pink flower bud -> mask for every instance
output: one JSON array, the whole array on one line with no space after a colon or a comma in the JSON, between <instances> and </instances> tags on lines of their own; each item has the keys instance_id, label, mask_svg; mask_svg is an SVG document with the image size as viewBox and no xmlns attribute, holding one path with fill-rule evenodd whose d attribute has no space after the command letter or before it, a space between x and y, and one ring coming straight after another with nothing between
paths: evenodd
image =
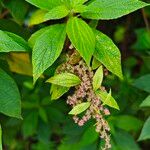
<instances>
[{"instance_id":1,"label":"pink flower bud","mask_svg":"<svg viewBox=\"0 0 150 150\"><path fill-rule=\"evenodd\" d=\"M82 116L84 117L82 118L84 121L85 122L88 120L86 116Z\"/></svg>"},{"instance_id":2,"label":"pink flower bud","mask_svg":"<svg viewBox=\"0 0 150 150\"><path fill-rule=\"evenodd\" d=\"M79 126L83 126L84 125L84 121L81 119L78 123Z\"/></svg>"},{"instance_id":3,"label":"pink flower bud","mask_svg":"<svg viewBox=\"0 0 150 150\"><path fill-rule=\"evenodd\" d=\"M106 108L104 110L104 114L106 115L110 115L110 111Z\"/></svg>"}]
</instances>

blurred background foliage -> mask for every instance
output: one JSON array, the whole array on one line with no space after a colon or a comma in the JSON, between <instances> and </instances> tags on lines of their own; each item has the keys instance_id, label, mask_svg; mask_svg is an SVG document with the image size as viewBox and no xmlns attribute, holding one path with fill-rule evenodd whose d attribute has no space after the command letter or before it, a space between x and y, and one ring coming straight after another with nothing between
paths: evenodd
<instances>
[{"instance_id":1,"label":"blurred background foliage","mask_svg":"<svg viewBox=\"0 0 150 150\"><path fill-rule=\"evenodd\" d=\"M99 21L98 28L113 39L113 40L120 49L122 54L122 62L124 77L124 81L119 81L114 75L110 74L105 79L103 84L107 87L112 87L113 95L117 101L120 107L120 111L118 111L111 109L111 114L107 119L111 127L112 150L150 150L150 69L150 7L146 8L116 20L108 21ZM92 121L88 123L83 127L78 127L72 120L68 113L70 109L65 103L66 95L62 97L57 101L52 101L49 92L49 85L45 84L43 78L40 79L34 87L32 83L32 75L31 54L23 53L9 53L9 55L3 54L0 55L0 67L5 69L16 81L20 91L22 99L22 114L23 120L7 117L0 114L0 124L2 125L3 133L3 144L4 150L51 150L55 149L62 150L98 150L103 145L103 141L100 140L92 125ZM32 33L45 26L56 23L55 21L50 21L40 24L42 12L41 12L23 0L0 0L0 30L10 31L21 36L26 40L28 40ZM53 75L55 69L59 63L59 61L45 72L45 76Z\"/></svg>"}]
</instances>

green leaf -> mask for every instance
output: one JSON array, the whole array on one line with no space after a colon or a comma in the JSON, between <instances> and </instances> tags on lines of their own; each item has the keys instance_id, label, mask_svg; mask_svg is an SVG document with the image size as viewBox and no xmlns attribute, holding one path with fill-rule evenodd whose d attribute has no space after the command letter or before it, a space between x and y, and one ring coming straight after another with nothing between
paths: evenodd
<instances>
[{"instance_id":1,"label":"green leaf","mask_svg":"<svg viewBox=\"0 0 150 150\"><path fill-rule=\"evenodd\" d=\"M51 27L52 26L48 26L46 27L45 27L39 30L32 34L28 41L29 46L32 48L33 48L37 40L44 32L48 31Z\"/></svg>"},{"instance_id":2,"label":"green leaf","mask_svg":"<svg viewBox=\"0 0 150 150\"><path fill-rule=\"evenodd\" d=\"M2 132L1 123L0 126L0 150L2 150Z\"/></svg>"},{"instance_id":3,"label":"green leaf","mask_svg":"<svg viewBox=\"0 0 150 150\"><path fill-rule=\"evenodd\" d=\"M140 149L137 143L131 135L132 134L128 134L130 133L123 131L125 130L117 130L117 132L115 132L114 136L113 134L113 139L114 139L116 144L114 145L117 145L117 149L113 149L116 150L140 150Z\"/></svg>"},{"instance_id":4,"label":"green leaf","mask_svg":"<svg viewBox=\"0 0 150 150\"><path fill-rule=\"evenodd\" d=\"M93 78L93 87L94 91L98 90L100 87L102 83L103 79L103 68L101 65L97 70Z\"/></svg>"},{"instance_id":5,"label":"green leaf","mask_svg":"<svg viewBox=\"0 0 150 150\"><path fill-rule=\"evenodd\" d=\"M96 29L98 25L99 21L97 20L92 20L89 22L89 26L92 28Z\"/></svg>"},{"instance_id":6,"label":"green leaf","mask_svg":"<svg viewBox=\"0 0 150 150\"><path fill-rule=\"evenodd\" d=\"M7 32L0 30L0 52L9 52L13 51L20 52L29 51L30 48L29 47L27 43L24 39L19 36L9 32Z\"/></svg>"},{"instance_id":7,"label":"green leaf","mask_svg":"<svg viewBox=\"0 0 150 150\"><path fill-rule=\"evenodd\" d=\"M29 46L28 45L28 44L22 37L10 32L4 32L18 44L27 51L30 51L31 50Z\"/></svg>"},{"instance_id":8,"label":"green leaf","mask_svg":"<svg viewBox=\"0 0 150 150\"><path fill-rule=\"evenodd\" d=\"M103 102L103 105L107 105L107 102L108 104L111 98L111 88L109 92L110 93L108 93L106 98Z\"/></svg>"},{"instance_id":9,"label":"green leaf","mask_svg":"<svg viewBox=\"0 0 150 150\"><path fill-rule=\"evenodd\" d=\"M138 141L142 141L145 140L150 139L150 116L146 121L143 127L142 131L138 140Z\"/></svg>"},{"instance_id":10,"label":"green leaf","mask_svg":"<svg viewBox=\"0 0 150 150\"><path fill-rule=\"evenodd\" d=\"M144 122L139 119L133 116L125 115L120 115L118 116L119 115L112 117L108 118L112 121L113 121L114 125L119 128L125 130L129 132L129 131L133 131L138 132L141 128L143 124L143 123Z\"/></svg>"},{"instance_id":11,"label":"green leaf","mask_svg":"<svg viewBox=\"0 0 150 150\"><path fill-rule=\"evenodd\" d=\"M48 11L43 10L39 9L37 10L32 14L30 20L29 18L29 22L28 25L30 26L34 25L39 24L48 20L60 19L67 16L69 13L69 11L66 6L62 5L60 6L58 6Z\"/></svg>"},{"instance_id":12,"label":"green leaf","mask_svg":"<svg viewBox=\"0 0 150 150\"><path fill-rule=\"evenodd\" d=\"M78 85L82 82L81 81L76 75L69 73L62 73L57 75L56 75L47 80L47 82L57 85L58 85L66 87L70 87Z\"/></svg>"},{"instance_id":13,"label":"green leaf","mask_svg":"<svg viewBox=\"0 0 150 150\"><path fill-rule=\"evenodd\" d=\"M28 3L27 3L23 0L3 0L3 3L5 7L9 10L12 15L18 23L23 23L25 16L28 10Z\"/></svg>"},{"instance_id":14,"label":"green leaf","mask_svg":"<svg viewBox=\"0 0 150 150\"><path fill-rule=\"evenodd\" d=\"M150 74L146 74L148 75L145 75L139 78L134 81L133 86L135 86L135 87L150 93L150 85L149 87L150 83Z\"/></svg>"},{"instance_id":15,"label":"green leaf","mask_svg":"<svg viewBox=\"0 0 150 150\"><path fill-rule=\"evenodd\" d=\"M66 36L66 26L63 24L57 24L52 26L38 38L34 46L33 51L32 59L33 69L33 74L34 82L36 82L36 81L45 70L52 65L59 56L61 54L61 50L62 51Z\"/></svg>"},{"instance_id":16,"label":"green leaf","mask_svg":"<svg viewBox=\"0 0 150 150\"><path fill-rule=\"evenodd\" d=\"M99 61L94 57L92 61L92 69L94 70L98 68L98 67L102 65L100 61Z\"/></svg>"},{"instance_id":17,"label":"green leaf","mask_svg":"<svg viewBox=\"0 0 150 150\"><path fill-rule=\"evenodd\" d=\"M138 0L123 0L125 1L119 0L96 0L89 4L86 10L87 11L81 14L81 15L86 18L91 19L102 19L106 20L111 19L115 19L121 17L130 13L144 7L150 5L148 4Z\"/></svg>"},{"instance_id":18,"label":"green leaf","mask_svg":"<svg viewBox=\"0 0 150 150\"><path fill-rule=\"evenodd\" d=\"M81 13L85 12L87 6L79 4L80 5L75 6L73 10L74 13Z\"/></svg>"},{"instance_id":19,"label":"green leaf","mask_svg":"<svg viewBox=\"0 0 150 150\"><path fill-rule=\"evenodd\" d=\"M150 62L150 55L142 55L142 58L144 66L150 71L150 64L149 66ZM147 52L148 52L148 51L147 50ZM143 53L143 52L142 51L142 53Z\"/></svg>"},{"instance_id":20,"label":"green leaf","mask_svg":"<svg viewBox=\"0 0 150 150\"><path fill-rule=\"evenodd\" d=\"M24 117L24 119L22 127L23 132L23 136L26 138L30 136L34 136L32 135L35 134L37 130L38 122L38 111L34 111L32 110L31 112L27 114L28 115Z\"/></svg>"},{"instance_id":21,"label":"green leaf","mask_svg":"<svg viewBox=\"0 0 150 150\"><path fill-rule=\"evenodd\" d=\"M55 84L51 85L51 91L50 89L51 97L52 100L57 100L58 99L67 92L69 91L67 90L71 89L69 87L65 87L57 85L53 85Z\"/></svg>"},{"instance_id":22,"label":"green leaf","mask_svg":"<svg viewBox=\"0 0 150 150\"><path fill-rule=\"evenodd\" d=\"M83 4L89 0L71 0L74 7L75 6L81 4Z\"/></svg>"},{"instance_id":23,"label":"green leaf","mask_svg":"<svg viewBox=\"0 0 150 150\"><path fill-rule=\"evenodd\" d=\"M35 6L45 10L50 10L55 7L60 5L61 4L61 0L25 0Z\"/></svg>"},{"instance_id":24,"label":"green leaf","mask_svg":"<svg viewBox=\"0 0 150 150\"><path fill-rule=\"evenodd\" d=\"M75 7L83 4L89 0L63 0L63 2L70 10L73 9L73 11Z\"/></svg>"},{"instance_id":25,"label":"green leaf","mask_svg":"<svg viewBox=\"0 0 150 150\"><path fill-rule=\"evenodd\" d=\"M96 49L94 53L95 58L101 62L107 69L116 75L121 79L123 79L122 71L121 66L121 55L119 50L116 45L115 45L111 39L104 34L99 31L95 30L96 38Z\"/></svg>"},{"instance_id":26,"label":"green leaf","mask_svg":"<svg viewBox=\"0 0 150 150\"><path fill-rule=\"evenodd\" d=\"M88 146L96 141L97 141L97 140L99 136L99 135L96 131L95 133L95 128L92 124L92 126L88 127L85 131L81 137L81 139L79 141L79 145L82 146Z\"/></svg>"},{"instance_id":27,"label":"green leaf","mask_svg":"<svg viewBox=\"0 0 150 150\"><path fill-rule=\"evenodd\" d=\"M47 11L39 9L34 12L33 13L30 18L28 24L30 26L36 25L42 23L46 21L45 18L44 18L47 13Z\"/></svg>"},{"instance_id":28,"label":"green leaf","mask_svg":"<svg viewBox=\"0 0 150 150\"><path fill-rule=\"evenodd\" d=\"M145 50L150 50L150 33L146 28L143 28L136 30L136 34L137 40L132 47L136 50L142 50L140 51Z\"/></svg>"},{"instance_id":29,"label":"green leaf","mask_svg":"<svg viewBox=\"0 0 150 150\"><path fill-rule=\"evenodd\" d=\"M71 42L73 45L77 50L89 66L91 58L94 52L95 46L95 38L94 34L92 30L88 25L88 24L81 19L80 19L76 17L72 17L74 18L70 18L67 24L67 32L68 36L71 41Z\"/></svg>"},{"instance_id":30,"label":"green leaf","mask_svg":"<svg viewBox=\"0 0 150 150\"><path fill-rule=\"evenodd\" d=\"M12 20L8 19L0 19L0 30L6 31L16 34L20 36L26 40L30 37L30 33L29 29L26 28L17 24L17 23Z\"/></svg>"},{"instance_id":31,"label":"green leaf","mask_svg":"<svg viewBox=\"0 0 150 150\"><path fill-rule=\"evenodd\" d=\"M140 107L150 107L150 94L147 98L146 96L146 99L141 103Z\"/></svg>"},{"instance_id":32,"label":"green leaf","mask_svg":"<svg viewBox=\"0 0 150 150\"><path fill-rule=\"evenodd\" d=\"M84 102L82 103L77 105L68 113L71 115L77 115L83 112L88 108L90 107L90 102Z\"/></svg>"},{"instance_id":33,"label":"green leaf","mask_svg":"<svg viewBox=\"0 0 150 150\"><path fill-rule=\"evenodd\" d=\"M21 118L21 105L20 98L21 100L20 96L19 91L16 84L12 78L1 69L0 70L0 107L1 105L0 110L0 112L8 116L12 117Z\"/></svg>"},{"instance_id":34,"label":"green leaf","mask_svg":"<svg viewBox=\"0 0 150 150\"><path fill-rule=\"evenodd\" d=\"M69 11L67 7L63 5L59 6L58 6L52 9L47 13L45 14L44 19L47 20L51 20L60 19L66 17L69 13Z\"/></svg>"},{"instance_id":35,"label":"green leaf","mask_svg":"<svg viewBox=\"0 0 150 150\"><path fill-rule=\"evenodd\" d=\"M103 105L107 105L118 110L119 110L119 107L116 101L111 95L111 89L109 93L102 91L98 90L97 92L96 90L96 95L100 97L101 101L105 104Z\"/></svg>"},{"instance_id":36,"label":"green leaf","mask_svg":"<svg viewBox=\"0 0 150 150\"><path fill-rule=\"evenodd\" d=\"M47 123L48 123L48 117L45 109L41 107L39 109L39 115L44 122Z\"/></svg>"},{"instance_id":37,"label":"green leaf","mask_svg":"<svg viewBox=\"0 0 150 150\"><path fill-rule=\"evenodd\" d=\"M115 32L114 33L114 40L116 43L120 43L123 42L124 38L125 40L126 28L124 26L120 25L118 25Z\"/></svg>"}]
</instances>

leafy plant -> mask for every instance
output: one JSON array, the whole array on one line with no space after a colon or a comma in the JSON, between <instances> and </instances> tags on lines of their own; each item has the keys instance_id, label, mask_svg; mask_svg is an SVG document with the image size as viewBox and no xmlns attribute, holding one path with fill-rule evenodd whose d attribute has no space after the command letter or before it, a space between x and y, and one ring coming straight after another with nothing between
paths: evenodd
<instances>
[{"instance_id":1,"label":"leafy plant","mask_svg":"<svg viewBox=\"0 0 150 150\"><path fill-rule=\"evenodd\" d=\"M18 35L5 30L0 30L0 51L2 56L9 52L24 53L32 54L33 76L33 82L35 86L39 78L45 78L47 83L51 83L50 92L51 96L51 100L57 100L65 94L68 93L67 102L73 109L68 113L73 116L73 121L82 127L86 122L92 118L95 120L96 131L105 142L103 149L111 149L110 128L109 124L106 120L105 116L111 115L107 107L108 106L119 110L119 107L115 99L112 97L111 92L107 93L107 91L103 84L103 80L106 75L104 68L120 78L122 80L124 80L121 64L121 55L119 49L109 37L97 29L96 28L98 20L107 20L116 19L149 5L147 3L137 0L128 0L124 1L118 0L44 0L26 0L28 3L16 0L14 1L6 2L2 0L1 5L9 10L18 23L22 24L30 3L32 5L39 8L31 16L28 22L29 26L37 25L41 23L47 23L56 20L53 25L47 25L31 35L27 43L25 39ZM0 112L8 116L19 118L21 118L21 112L20 95L16 84L12 78L6 73L4 68L0 70ZM35 133L37 128L38 116L45 122L48 122L47 112L43 107L48 105L51 102L41 102L38 100L32 104L24 103L23 107L27 108L31 107L39 111L38 115L35 111L25 117L25 123L22 130L26 138L27 137ZM138 88L142 88L149 93L149 88L143 84L143 79L140 79L133 84ZM30 75L26 70L22 72L22 66L18 65L17 69L17 73L20 73ZM16 3L19 4L19 9L23 8L21 15L14 7ZM134 144L135 149L138 149L132 140L133 137L129 137L132 141L130 147ZM25 83L25 86L32 89L32 85ZM116 136L114 136L116 141L121 145L125 143L120 143ZM8 64L12 63L11 59L7 60ZM117 136L123 139L121 133ZM139 138L143 137L144 130ZM39 148L42 144L42 139L39 144ZM147 76L143 77L145 79L149 78L148 74ZM31 67L30 61L27 68ZM29 123L33 120L33 126ZM133 47L135 48L138 44L136 43ZM12 67L9 68L14 72ZM143 128L147 128L147 124ZM147 37L147 34L142 36Z\"/></svg>"}]
</instances>

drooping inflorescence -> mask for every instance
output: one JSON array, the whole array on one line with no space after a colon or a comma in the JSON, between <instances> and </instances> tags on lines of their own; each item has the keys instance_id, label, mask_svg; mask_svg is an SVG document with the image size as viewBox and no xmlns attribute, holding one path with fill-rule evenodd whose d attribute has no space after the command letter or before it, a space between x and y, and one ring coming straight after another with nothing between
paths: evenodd
<instances>
[{"instance_id":1,"label":"drooping inflorescence","mask_svg":"<svg viewBox=\"0 0 150 150\"><path fill-rule=\"evenodd\" d=\"M109 110L103 106L100 99L95 93L93 89L92 81L93 81L94 72L87 66L85 62L81 59L77 62L72 63L71 61L72 59L73 61L72 56L75 56L76 51L75 53L68 57L68 61L61 66L62 67L58 69L59 74L61 72L67 72L72 73L78 76L81 80L81 84L75 87L74 93L73 94L68 96L67 100L67 104L68 104L73 108L79 104L83 103L84 102L90 102L90 106L86 111L84 115L80 118L79 116L75 115L73 117L74 122L78 124L79 126L83 126L89 119L95 119L96 123L95 122L96 129L96 133L97 131L100 135L100 139L101 138L105 140L105 146L101 149L106 150L111 148L110 139L110 133L109 135L110 128L107 122L104 117L105 116L110 114ZM101 89L105 90L104 86L103 88L102 86Z\"/></svg>"}]
</instances>

